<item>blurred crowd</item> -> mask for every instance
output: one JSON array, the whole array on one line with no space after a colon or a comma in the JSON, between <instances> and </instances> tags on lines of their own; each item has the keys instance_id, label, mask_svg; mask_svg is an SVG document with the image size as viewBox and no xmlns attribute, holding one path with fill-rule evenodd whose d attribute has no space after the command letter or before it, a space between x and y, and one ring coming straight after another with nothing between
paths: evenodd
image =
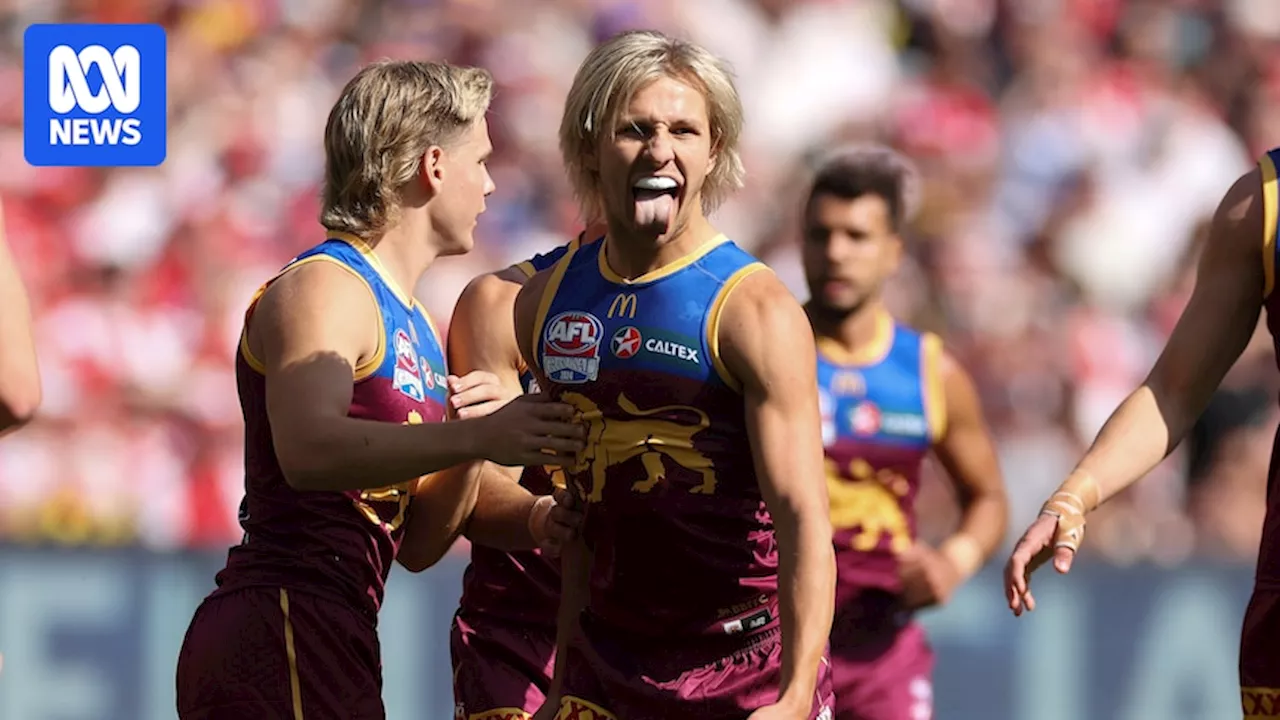
<instances>
[{"instance_id":1,"label":"blurred crowd","mask_svg":"<svg viewBox=\"0 0 1280 720\"><path fill-rule=\"evenodd\" d=\"M692 38L732 62L747 110L747 187L713 217L723 230L774 267L801 298L806 295L798 261L797 212L807 170L822 151L844 141L885 141L914 158L924 176L924 196L907 235L912 254L891 293L901 317L940 334L976 377L1001 455L1020 530L1125 393L1142 380L1189 295L1198 249L1217 201L1233 179L1280 139L1280 3L1273 0L13 0L0 3L0 184L9 236L33 296L46 402L40 421L0 444L0 538L21 542L223 547L239 538L234 515L242 491L241 432L232 365L242 311L253 290L296 252L323 238L317 219L323 124L332 99L361 63L383 57L442 59L490 68L499 87L489 119L497 152L490 166L498 188L481 219L476 252L439 262L416 292L443 327L458 293L471 277L559 244L580 229L554 141L562 103L577 65L594 43L624 28L653 27ZM1270 341L1261 330L1187 443L1158 470L1091 520L1089 549L1114 561L1177 562L1192 554L1247 560L1255 554L1276 411L1277 376ZM168 28L169 152L158 169L32 169L21 159L21 38L27 24L52 21L161 22ZM927 529L937 535L953 520L952 498L935 474L921 502Z\"/></svg>"}]
</instances>

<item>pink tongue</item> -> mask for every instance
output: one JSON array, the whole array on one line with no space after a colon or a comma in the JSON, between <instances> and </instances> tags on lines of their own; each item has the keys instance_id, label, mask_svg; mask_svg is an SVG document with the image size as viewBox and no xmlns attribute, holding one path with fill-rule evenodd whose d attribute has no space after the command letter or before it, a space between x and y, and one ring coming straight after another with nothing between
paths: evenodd
<instances>
[{"instance_id":1,"label":"pink tongue","mask_svg":"<svg viewBox=\"0 0 1280 720\"><path fill-rule=\"evenodd\" d=\"M638 225L648 227L657 226L666 227L669 223L673 205L673 198L667 194L661 194L650 198L636 199L636 207L635 218Z\"/></svg>"}]
</instances>

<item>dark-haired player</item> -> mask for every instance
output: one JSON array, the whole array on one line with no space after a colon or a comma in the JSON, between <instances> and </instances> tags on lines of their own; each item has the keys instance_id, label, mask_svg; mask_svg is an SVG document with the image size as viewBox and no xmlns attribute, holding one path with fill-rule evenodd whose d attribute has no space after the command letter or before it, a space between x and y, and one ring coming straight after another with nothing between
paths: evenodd
<instances>
[{"instance_id":1,"label":"dark-haired player","mask_svg":"<svg viewBox=\"0 0 1280 720\"><path fill-rule=\"evenodd\" d=\"M911 620L916 610L943 603L999 546L1007 520L1007 505L997 458L970 376L944 351L938 336L913 330L891 318L882 298L884 286L897 269L903 247L898 233L905 215L911 175L906 161L886 148L870 147L835 153L819 168L805 204L803 257L811 297L806 306L816 337L828 487L837 563L836 606L831 641L837 720L926 720L932 716L932 653L921 628ZM964 510L959 529L935 550L918 540L914 507L923 461L930 451L946 466Z\"/></svg>"}]
</instances>

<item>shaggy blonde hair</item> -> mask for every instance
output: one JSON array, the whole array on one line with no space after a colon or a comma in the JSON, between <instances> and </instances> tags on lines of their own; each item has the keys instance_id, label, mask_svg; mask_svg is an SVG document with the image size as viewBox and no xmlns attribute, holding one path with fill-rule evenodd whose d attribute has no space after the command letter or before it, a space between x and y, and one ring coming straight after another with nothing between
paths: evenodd
<instances>
[{"instance_id":1,"label":"shaggy blonde hair","mask_svg":"<svg viewBox=\"0 0 1280 720\"><path fill-rule=\"evenodd\" d=\"M331 110L325 130L326 167L320 221L327 229L348 232L368 240L379 235L396 220L400 205L399 190L415 176L422 156L430 146L449 146L486 113L492 96L493 79L485 69L426 62L382 61L364 67L345 87Z\"/></svg>"},{"instance_id":2,"label":"shaggy blonde hair","mask_svg":"<svg viewBox=\"0 0 1280 720\"><path fill-rule=\"evenodd\" d=\"M698 45L653 31L632 31L619 34L594 49L579 68L567 97L559 132L560 149L575 194L585 219L592 221L603 217L599 174L587 166L586 158L596 152L599 142L606 132L611 139L618 118L638 91L655 80L666 77L688 83L702 91L707 103L711 136L711 149L715 162L704 183L702 195L703 212L710 212L735 190L741 188L745 174L738 148L743 125L743 109L731 72L726 63Z\"/></svg>"}]
</instances>

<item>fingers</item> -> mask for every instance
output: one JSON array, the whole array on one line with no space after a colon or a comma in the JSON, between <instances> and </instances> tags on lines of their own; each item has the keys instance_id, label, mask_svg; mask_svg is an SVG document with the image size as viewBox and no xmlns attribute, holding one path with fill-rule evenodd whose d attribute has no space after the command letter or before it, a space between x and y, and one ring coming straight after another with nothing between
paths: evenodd
<instances>
[{"instance_id":1,"label":"fingers","mask_svg":"<svg viewBox=\"0 0 1280 720\"><path fill-rule=\"evenodd\" d=\"M576 409L572 406L564 403L549 401L539 397L538 403L532 410L534 416L542 420L555 421L568 421L573 419L576 413ZM524 396L527 397L537 397L539 396Z\"/></svg>"},{"instance_id":2,"label":"fingers","mask_svg":"<svg viewBox=\"0 0 1280 720\"><path fill-rule=\"evenodd\" d=\"M489 401L458 408L455 413L457 419L467 419L483 417L493 413L507 404L506 399L494 399Z\"/></svg>"},{"instance_id":3,"label":"fingers","mask_svg":"<svg viewBox=\"0 0 1280 720\"><path fill-rule=\"evenodd\" d=\"M1069 572L1075 555L1075 551L1068 547L1060 546L1054 549L1054 559L1053 563L1055 570L1061 574L1065 574Z\"/></svg>"},{"instance_id":4,"label":"fingers","mask_svg":"<svg viewBox=\"0 0 1280 720\"><path fill-rule=\"evenodd\" d=\"M500 379L492 372L476 370L462 376L448 375L447 380L449 391L455 394L464 392L473 388L485 385L501 385Z\"/></svg>"}]
</instances>

